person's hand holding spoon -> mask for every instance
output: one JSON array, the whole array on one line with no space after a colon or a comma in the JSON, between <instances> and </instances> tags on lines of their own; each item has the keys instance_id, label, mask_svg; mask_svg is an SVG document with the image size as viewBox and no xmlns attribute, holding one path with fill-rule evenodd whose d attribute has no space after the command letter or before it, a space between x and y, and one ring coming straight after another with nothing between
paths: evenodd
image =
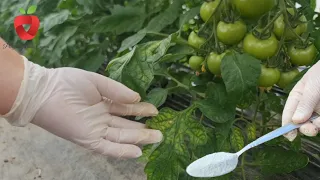
<instances>
[{"instance_id":1,"label":"person's hand holding spoon","mask_svg":"<svg viewBox=\"0 0 320 180\"><path fill-rule=\"evenodd\" d=\"M195 177L216 177L232 172L237 166L239 156L249 149L264 143L280 136L284 135L288 140L293 141L297 135L297 128L302 133L308 136L316 136L320 127L320 119L318 113L320 113L320 77L318 73L320 70L320 61L310 69L296 85L290 93L283 112L282 119L282 127L275 130L261 137L244 147L243 149L236 153L230 153L220 152L207 155L197 160L188 166L186 170L189 175Z\"/></svg>"}]
</instances>

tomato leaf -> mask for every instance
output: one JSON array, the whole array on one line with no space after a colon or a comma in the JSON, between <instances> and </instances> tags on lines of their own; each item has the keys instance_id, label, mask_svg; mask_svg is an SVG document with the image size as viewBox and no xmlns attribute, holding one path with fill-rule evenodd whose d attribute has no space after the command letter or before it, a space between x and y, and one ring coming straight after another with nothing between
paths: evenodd
<instances>
[{"instance_id":1,"label":"tomato leaf","mask_svg":"<svg viewBox=\"0 0 320 180\"><path fill-rule=\"evenodd\" d=\"M119 48L118 52L121 52L133 46L134 46L140 42L146 35L146 29L143 29L137 32L137 33L133 35L128 37L122 41L120 49Z\"/></svg>"},{"instance_id":2,"label":"tomato leaf","mask_svg":"<svg viewBox=\"0 0 320 180\"><path fill-rule=\"evenodd\" d=\"M70 26L68 27L63 28L65 29L61 29L61 33L51 42L52 46L52 50L50 55L49 64L60 62L60 60L63 54L62 55L63 50L65 50L67 46L67 42L76 32L78 28L77 26Z\"/></svg>"},{"instance_id":3,"label":"tomato leaf","mask_svg":"<svg viewBox=\"0 0 320 180\"><path fill-rule=\"evenodd\" d=\"M45 17L43 23L44 31L43 31L44 33L48 31L54 27L60 24L63 24L66 20L67 22L68 16L69 18L70 12L67 10L62 10L56 13L52 13Z\"/></svg>"},{"instance_id":4,"label":"tomato leaf","mask_svg":"<svg viewBox=\"0 0 320 180\"><path fill-rule=\"evenodd\" d=\"M180 16L180 20L179 23L180 29L181 29L183 25L189 21L189 20L194 18L195 16L199 14L200 8L200 6L196 6L198 7L195 7L191 9L187 12L185 14L181 14Z\"/></svg>"},{"instance_id":5,"label":"tomato leaf","mask_svg":"<svg viewBox=\"0 0 320 180\"><path fill-rule=\"evenodd\" d=\"M236 127L232 130L232 132L230 136L230 142L233 150L236 152L240 150L244 147L244 139L241 129L240 129Z\"/></svg>"},{"instance_id":6,"label":"tomato leaf","mask_svg":"<svg viewBox=\"0 0 320 180\"><path fill-rule=\"evenodd\" d=\"M220 84L208 83L208 88L206 94L206 99L202 100L196 102L196 104L203 114L214 122L219 123L223 123L234 119L235 115L235 104L229 99L224 85Z\"/></svg>"},{"instance_id":7,"label":"tomato leaf","mask_svg":"<svg viewBox=\"0 0 320 180\"><path fill-rule=\"evenodd\" d=\"M168 93L168 90L166 89L158 88L154 88L156 89L152 89L148 94L146 102L148 102L152 104L156 107L158 108L159 107L166 101Z\"/></svg>"},{"instance_id":8,"label":"tomato leaf","mask_svg":"<svg viewBox=\"0 0 320 180\"><path fill-rule=\"evenodd\" d=\"M281 102L281 98L275 94L271 93L263 93L261 96L261 102L265 105L264 108L264 109L268 109L269 112L271 110L279 114L281 114L283 111L284 107Z\"/></svg>"},{"instance_id":9,"label":"tomato leaf","mask_svg":"<svg viewBox=\"0 0 320 180\"><path fill-rule=\"evenodd\" d=\"M251 93L252 89L257 86L259 78L261 71L260 61L251 56L247 54L240 54L236 52L228 53L222 60L221 65L222 77L225 83L228 94L233 97L233 99L237 100L241 100L245 98L247 93Z\"/></svg>"},{"instance_id":10,"label":"tomato leaf","mask_svg":"<svg viewBox=\"0 0 320 180\"><path fill-rule=\"evenodd\" d=\"M29 7L27 11L27 14L32 14L36 12L37 6L33 5Z\"/></svg>"},{"instance_id":11,"label":"tomato leaf","mask_svg":"<svg viewBox=\"0 0 320 180\"><path fill-rule=\"evenodd\" d=\"M119 5L115 5L113 9L109 10L111 11L111 15L107 16L103 16L99 21L95 23L91 31L94 32L111 32L117 34L115 35L119 35L126 32L136 32L140 30L146 18L146 15L143 7L134 7L130 6L124 7Z\"/></svg>"},{"instance_id":12,"label":"tomato leaf","mask_svg":"<svg viewBox=\"0 0 320 180\"><path fill-rule=\"evenodd\" d=\"M166 10L155 17L149 22L146 28L149 31L160 32L162 29L171 24L178 18L180 14L181 6L182 5L184 1L182 0L175 0Z\"/></svg>"},{"instance_id":13,"label":"tomato leaf","mask_svg":"<svg viewBox=\"0 0 320 180\"><path fill-rule=\"evenodd\" d=\"M256 126L254 123L249 123L246 128L247 138L248 142L251 142L255 140L256 138L257 131Z\"/></svg>"},{"instance_id":14,"label":"tomato leaf","mask_svg":"<svg viewBox=\"0 0 320 180\"><path fill-rule=\"evenodd\" d=\"M149 42L145 44L141 44L128 53L123 56L113 59L108 65L106 70L109 72L111 78L126 85L128 87L132 89L137 92L144 98L146 97L146 91L149 87L154 77L153 64L158 60L165 54L171 42L171 36L161 41L157 41Z\"/></svg>"},{"instance_id":15,"label":"tomato leaf","mask_svg":"<svg viewBox=\"0 0 320 180\"><path fill-rule=\"evenodd\" d=\"M309 159L306 155L289 150L284 150L283 148L277 147L265 147L258 152L256 159L256 164L259 164L263 173L266 174L289 173L304 167L308 164Z\"/></svg>"},{"instance_id":16,"label":"tomato leaf","mask_svg":"<svg viewBox=\"0 0 320 180\"><path fill-rule=\"evenodd\" d=\"M148 162L145 167L145 173L147 174L148 180L171 179L178 179L179 175L184 172L188 164L191 163L191 155L188 149L189 145L193 146L204 145L207 141L207 136L204 128L199 122L192 118L192 108L189 108L183 111L179 112L173 110L168 108L164 108L160 111L158 116L153 118L146 122L148 126L153 129L157 129L162 131L164 135L164 139L161 144L157 147L150 153L150 149L146 152L144 150L144 154L148 153L148 157L143 157L148 160ZM186 140L187 137L188 143Z\"/></svg>"},{"instance_id":17,"label":"tomato leaf","mask_svg":"<svg viewBox=\"0 0 320 180\"><path fill-rule=\"evenodd\" d=\"M101 66L103 63L105 59L105 56L102 55L101 51L97 50L92 52L91 52L82 57L79 62L78 62L76 67L79 68L89 71L93 72L97 72L97 71Z\"/></svg>"}]
</instances>

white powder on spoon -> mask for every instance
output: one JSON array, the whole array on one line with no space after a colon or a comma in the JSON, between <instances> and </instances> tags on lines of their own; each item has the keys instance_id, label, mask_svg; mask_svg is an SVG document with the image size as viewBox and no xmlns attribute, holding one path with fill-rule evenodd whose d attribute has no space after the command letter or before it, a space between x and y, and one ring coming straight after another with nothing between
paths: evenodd
<instances>
[{"instance_id":1,"label":"white powder on spoon","mask_svg":"<svg viewBox=\"0 0 320 180\"><path fill-rule=\"evenodd\" d=\"M215 177L227 174L235 169L238 163L238 158L237 154L232 153L218 152L220 153L215 153L207 155L196 161L188 166L186 171L190 176L197 177Z\"/></svg>"}]
</instances>

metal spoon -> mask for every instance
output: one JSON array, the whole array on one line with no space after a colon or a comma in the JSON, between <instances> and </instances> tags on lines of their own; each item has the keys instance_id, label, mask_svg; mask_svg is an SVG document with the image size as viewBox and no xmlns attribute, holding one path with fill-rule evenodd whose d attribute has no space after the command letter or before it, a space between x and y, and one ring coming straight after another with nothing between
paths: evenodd
<instances>
[{"instance_id":1,"label":"metal spoon","mask_svg":"<svg viewBox=\"0 0 320 180\"><path fill-rule=\"evenodd\" d=\"M195 177L215 177L227 174L234 170L238 164L238 160L239 156L243 154L246 151L252 148L271 140L283 135L293 130L301 127L305 123L299 124L295 124L291 123L281 127L261 137L247 145L243 149L236 153L232 153L220 152L207 155L195 161L188 166L186 170L189 175ZM318 114L314 113L308 121L313 121L320 116Z\"/></svg>"}]
</instances>

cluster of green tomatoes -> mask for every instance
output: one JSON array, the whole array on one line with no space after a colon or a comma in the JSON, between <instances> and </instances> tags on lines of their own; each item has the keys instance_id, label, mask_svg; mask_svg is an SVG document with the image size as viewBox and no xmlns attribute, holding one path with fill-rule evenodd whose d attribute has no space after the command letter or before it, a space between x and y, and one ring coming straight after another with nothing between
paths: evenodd
<instances>
[{"instance_id":1,"label":"cluster of green tomatoes","mask_svg":"<svg viewBox=\"0 0 320 180\"><path fill-rule=\"evenodd\" d=\"M303 47L298 47L293 43L287 43L282 46L280 42L283 37L283 42L292 42L297 41L301 35L307 31L307 18L302 14L299 18L300 22L296 26L290 29L286 24L285 18L283 13L279 14L272 23L272 30L266 38L262 38L249 31L247 27L248 27L242 19L256 19L267 13L278 4L278 0L229 0L237 12L242 17L232 22L227 22L218 18L215 28L216 36L220 44L221 42L228 47L241 47L242 51L260 60L261 60L261 74L259 80L259 87L271 87L276 84L281 88L284 88L292 82L299 73L297 66L307 66L312 65L318 52L313 43L309 43ZM190 68L198 72L205 71L204 66L211 73L217 76L221 76L221 62L226 54L231 51L228 49L221 53L211 52L204 57L197 55L191 56L189 60ZM282 47L286 53L288 63L291 64L290 69L284 70L279 68L266 65L267 60L276 56L280 50ZM209 21L212 15L219 6L221 0L205 1L200 8L200 17L205 22ZM189 45L199 49L208 41L205 38L201 37L194 31L189 34L188 41ZM293 16L296 11L291 7L286 8L288 15L289 13Z\"/></svg>"}]
</instances>

